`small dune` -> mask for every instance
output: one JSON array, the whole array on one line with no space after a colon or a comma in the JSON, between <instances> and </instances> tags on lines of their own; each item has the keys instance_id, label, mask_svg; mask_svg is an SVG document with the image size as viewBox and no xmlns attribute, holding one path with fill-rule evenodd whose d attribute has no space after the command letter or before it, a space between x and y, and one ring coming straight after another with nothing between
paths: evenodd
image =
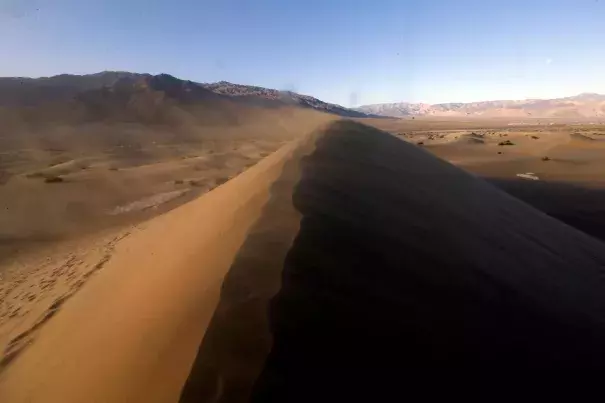
<instances>
[{"instance_id":1,"label":"small dune","mask_svg":"<svg viewBox=\"0 0 605 403\"><path fill-rule=\"evenodd\" d=\"M87 169L90 165L89 161L83 160L72 160L53 165L43 169L37 170L33 172L26 174L26 176L32 178L41 177L46 178L51 177L55 177L63 175L67 175Z\"/></svg>"}]
</instances>

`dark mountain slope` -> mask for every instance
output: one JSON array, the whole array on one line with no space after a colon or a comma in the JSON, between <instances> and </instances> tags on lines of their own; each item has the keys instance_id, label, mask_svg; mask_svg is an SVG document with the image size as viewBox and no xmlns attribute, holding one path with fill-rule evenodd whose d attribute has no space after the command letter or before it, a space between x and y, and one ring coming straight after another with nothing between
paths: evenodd
<instances>
[{"instance_id":1,"label":"dark mountain slope","mask_svg":"<svg viewBox=\"0 0 605 403\"><path fill-rule=\"evenodd\" d=\"M74 75L64 74L52 77L34 78L10 77L0 78L0 107L36 107L58 102L77 101L93 101L94 107L98 109L98 102L101 97L107 102L119 99L124 100L125 92L136 92L139 96L142 90L159 91L178 101L190 104L211 99L217 102L221 97L210 98L209 92L222 96L222 99L229 98L234 102L256 106L271 107L294 106L314 109L319 111L346 117L366 117L367 114L342 107L338 105L327 103L313 97L288 91L281 91L260 87L234 84L223 81L217 83L201 84L185 80L181 80L166 74L155 75L124 72L112 72L108 71L87 75ZM118 98L108 96L107 93L121 93Z\"/></svg>"}]
</instances>

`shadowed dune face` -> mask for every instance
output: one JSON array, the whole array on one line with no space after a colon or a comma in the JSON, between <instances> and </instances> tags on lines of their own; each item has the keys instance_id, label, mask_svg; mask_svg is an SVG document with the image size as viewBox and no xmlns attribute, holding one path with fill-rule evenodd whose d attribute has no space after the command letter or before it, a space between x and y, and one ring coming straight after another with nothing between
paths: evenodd
<instances>
[{"instance_id":1,"label":"shadowed dune face","mask_svg":"<svg viewBox=\"0 0 605 403\"><path fill-rule=\"evenodd\" d=\"M547 214L569 225L601 240L605 240L605 213L603 209L605 202L605 191L601 188L594 188L562 182L552 182L513 180L492 178L488 181L508 193Z\"/></svg>"},{"instance_id":2,"label":"shadowed dune face","mask_svg":"<svg viewBox=\"0 0 605 403\"><path fill-rule=\"evenodd\" d=\"M337 121L320 131L285 146L267 159L206 195L152 220L113 248L101 271L35 334L35 339L0 375L0 394L12 402L39 401L81 402L90 397L99 401L177 401L190 402L270 402L428 400L433 397L461 396L487 402L504 395L525 396L527 392L539 392L542 398L576 382L579 374L601 375L605 362L605 251L599 241L535 209L490 184L390 134L350 121Z\"/></svg>"},{"instance_id":3,"label":"shadowed dune face","mask_svg":"<svg viewBox=\"0 0 605 403\"><path fill-rule=\"evenodd\" d=\"M573 375L570 369L602 368L605 351L603 344L604 283L602 277L605 262L603 253L593 254L600 245L500 193L486 184L391 139L383 134L344 124L322 138L304 166L301 181L295 193L295 204L303 216L301 229L284 265L283 287L271 306L271 320L275 343L257 387L255 401L304 401L322 393L356 401L360 392L394 391L400 387L432 394L429 388L436 383L462 389L468 375L483 383L478 389L504 385L541 376L535 371L546 370Z\"/></svg>"},{"instance_id":4,"label":"shadowed dune face","mask_svg":"<svg viewBox=\"0 0 605 403\"><path fill-rule=\"evenodd\" d=\"M491 396L495 391L519 393L526 387L537 392L553 376L573 376L576 371L594 371L605 367L605 284L603 278L605 254L599 242L569 227L463 171L385 133L353 122L339 121L318 137L312 152L297 161L300 174L290 201L287 193L274 196L262 215L269 218L278 209L295 209L302 218L294 241L282 265L265 265L255 258L242 259L227 277L219 305L181 397L183 402L204 401L236 402L250 400L260 402L355 401L382 396L436 396L453 393L463 396ZM246 291L281 274L282 284L274 299L268 291L245 299ZM256 306L256 326L237 327L249 306ZM258 379L258 364L272 338L271 349ZM247 242L254 242L255 250L264 250L262 239L252 232ZM291 239L296 225L292 225L276 238ZM268 321L262 314L264 305L269 311ZM265 247L272 243L265 232Z\"/></svg>"},{"instance_id":5,"label":"shadowed dune face","mask_svg":"<svg viewBox=\"0 0 605 403\"><path fill-rule=\"evenodd\" d=\"M300 159L313 145L307 140L284 166L280 176L271 187L269 200L260 217L249 232L246 241L240 249L222 285L220 301L200 347L191 373L181 395L181 402L215 401L230 402L243 402L249 399L254 383L261 371L272 344L267 309L271 299L280 290L283 265L287 254L298 231L301 216L292 203L292 195L300 177Z\"/></svg>"}]
</instances>

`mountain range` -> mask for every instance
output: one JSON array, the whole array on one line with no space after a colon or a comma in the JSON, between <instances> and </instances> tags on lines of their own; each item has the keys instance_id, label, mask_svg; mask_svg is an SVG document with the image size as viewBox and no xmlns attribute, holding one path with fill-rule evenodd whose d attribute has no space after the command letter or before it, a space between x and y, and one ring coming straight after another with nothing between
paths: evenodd
<instances>
[{"instance_id":1,"label":"mountain range","mask_svg":"<svg viewBox=\"0 0 605 403\"><path fill-rule=\"evenodd\" d=\"M404 102L367 105L356 108L357 111L374 115L394 117L421 116L452 117L509 117L514 118L531 117L554 118L578 118L605 117L605 95L593 93L584 93L576 96L553 99L503 100L466 103L444 103L440 104L410 103Z\"/></svg>"},{"instance_id":2,"label":"mountain range","mask_svg":"<svg viewBox=\"0 0 605 403\"><path fill-rule=\"evenodd\" d=\"M184 114L190 119L205 119L199 108L225 111L238 105L273 107L300 107L351 118L378 117L408 117L412 116L506 118L605 118L605 94L585 93L575 96L551 99L503 100L466 103L446 103L434 104L405 102L365 105L353 109L322 101L312 96L255 86L236 84L225 81L213 83L199 83L187 80L182 80L167 74L154 75L125 72L106 71L94 74L82 75L65 74L43 78L0 77L0 116L5 124L18 120L41 123L60 120L79 121L93 121L106 119L124 121L145 121L149 123L172 123L182 120Z\"/></svg>"},{"instance_id":3,"label":"mountain range","mask_svg":"<svg viewBox=\"0 0 605 403\"><path fill-rule=\"evenodd\" d=\"M104 118L127 120L132 118L139 119L145 115L146 119L160 120L175 107L191 108L203 103L207 106L212 103L244 104L254 106L292 106L312 109L345 117L368 117L365 113L324 102L313 97L288 91L281 91L259 87L235 84L224 81L213 83L199 83L179 79L167 74L157 75L107 71L88 75L72 75L64 74L51 77L35 78L9 77L0 78L0 108L7 108L31 115L43 113L44 117L52 120L69 115L71 119L86 120Z\"/></svg>"},{"instance_id":4,"label":"mountain range","mask_svg":"<svg viewBox=\"0 0 605 403\"><path fill-rule=\"evenodd\" d=\"M234 97L251 98L259 98L268 100L281 102L287 104L310 108L321 111L342 116L351 117L368 117L367 113L343 107L339 105L328 103L307 95L304 95L289 91L282 91L255 86L236 84L225 81L214 83L200 84L204 87L218 94Z\"/></svg>"}]
</instances>

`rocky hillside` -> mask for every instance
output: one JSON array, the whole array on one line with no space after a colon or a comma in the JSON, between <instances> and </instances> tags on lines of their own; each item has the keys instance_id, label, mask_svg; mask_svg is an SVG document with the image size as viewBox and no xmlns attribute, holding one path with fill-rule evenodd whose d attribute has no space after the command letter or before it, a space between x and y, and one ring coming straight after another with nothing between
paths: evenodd
<instances>
[{"instance_id":1,"label":"rocky hillside","mask_svg":"<svg viewBox=\"0 0 605 403\"><path fill-rule=\"evenodd\" d=\"M585 93L576 96L554 99L539 99L517 100L491 101L467 103L447 103L439 104L405 103L378 104L362 106L355 110L365 113L386 116L400 117L411 116L441 116L462 117L466 116L485 117L520 117L569 118L578 118L605 117L605 95Z\"/></svg>"},{"instance_id":2,"label":"rocky hillside","mask_svg":"<svg viewBox=\"0 0 605 403\"><path fill-rule=\"evenodd\" d=\"M218 94L234 97L251 98L256 98L314 109L328 113L349 117L367 117L366 113L346 108L339 105L324 102L311 96L303 95L289 91L282 91L260 87L236 84L224 81L214 83L202 84L205 88L209 89Z\"/></svg>"},{"instance_id":3,"label":"rocky hillside","mask_svg":"<svg viewBox=\"0 0 605 403\"><path fill-rule=\"evenodd\" d=\"M275 107L284 106L297 106L348 117L366 117L365 113L345 108L341 106L324 102L309 96L260 87L241 85L224 82L202 84L176 78L166 74L155 75L124 72L102 72L97 74L83 75L62 75L40 78L0 77L0 108L39 108L60 103L71 103L76 110L75 104L88 108L87 102L92 103L97 112L101 110L110 111L112 102L117 107L132 106L132 96L138 99L133 104L141 104L140 97L147 97L156 99L149 102L149 110L152 115L155 109L169 100L173 102L190 104L211 99L216 101L227 100L240 104Z\"/></svg>"},{"instance_id":4,"label":"rocky hillside","mask_svg":"<svg viewBox=\"0 0 605 403\"><path fill-rule=\"evenodd\" d=\"M37 79L6 78L0 79L0 116L5 127L23 127L23 125L48 125L52 123L64 123L69 124L93 122L128 122L148 124L168 124L193 123L197 120L207 121L212 111L228 111L235 108L235 104L227 97L218 95L193 82L178 79L166 74L156 75L109 72L87 76L61 76Z\"/></svg>"}]
</instances>

